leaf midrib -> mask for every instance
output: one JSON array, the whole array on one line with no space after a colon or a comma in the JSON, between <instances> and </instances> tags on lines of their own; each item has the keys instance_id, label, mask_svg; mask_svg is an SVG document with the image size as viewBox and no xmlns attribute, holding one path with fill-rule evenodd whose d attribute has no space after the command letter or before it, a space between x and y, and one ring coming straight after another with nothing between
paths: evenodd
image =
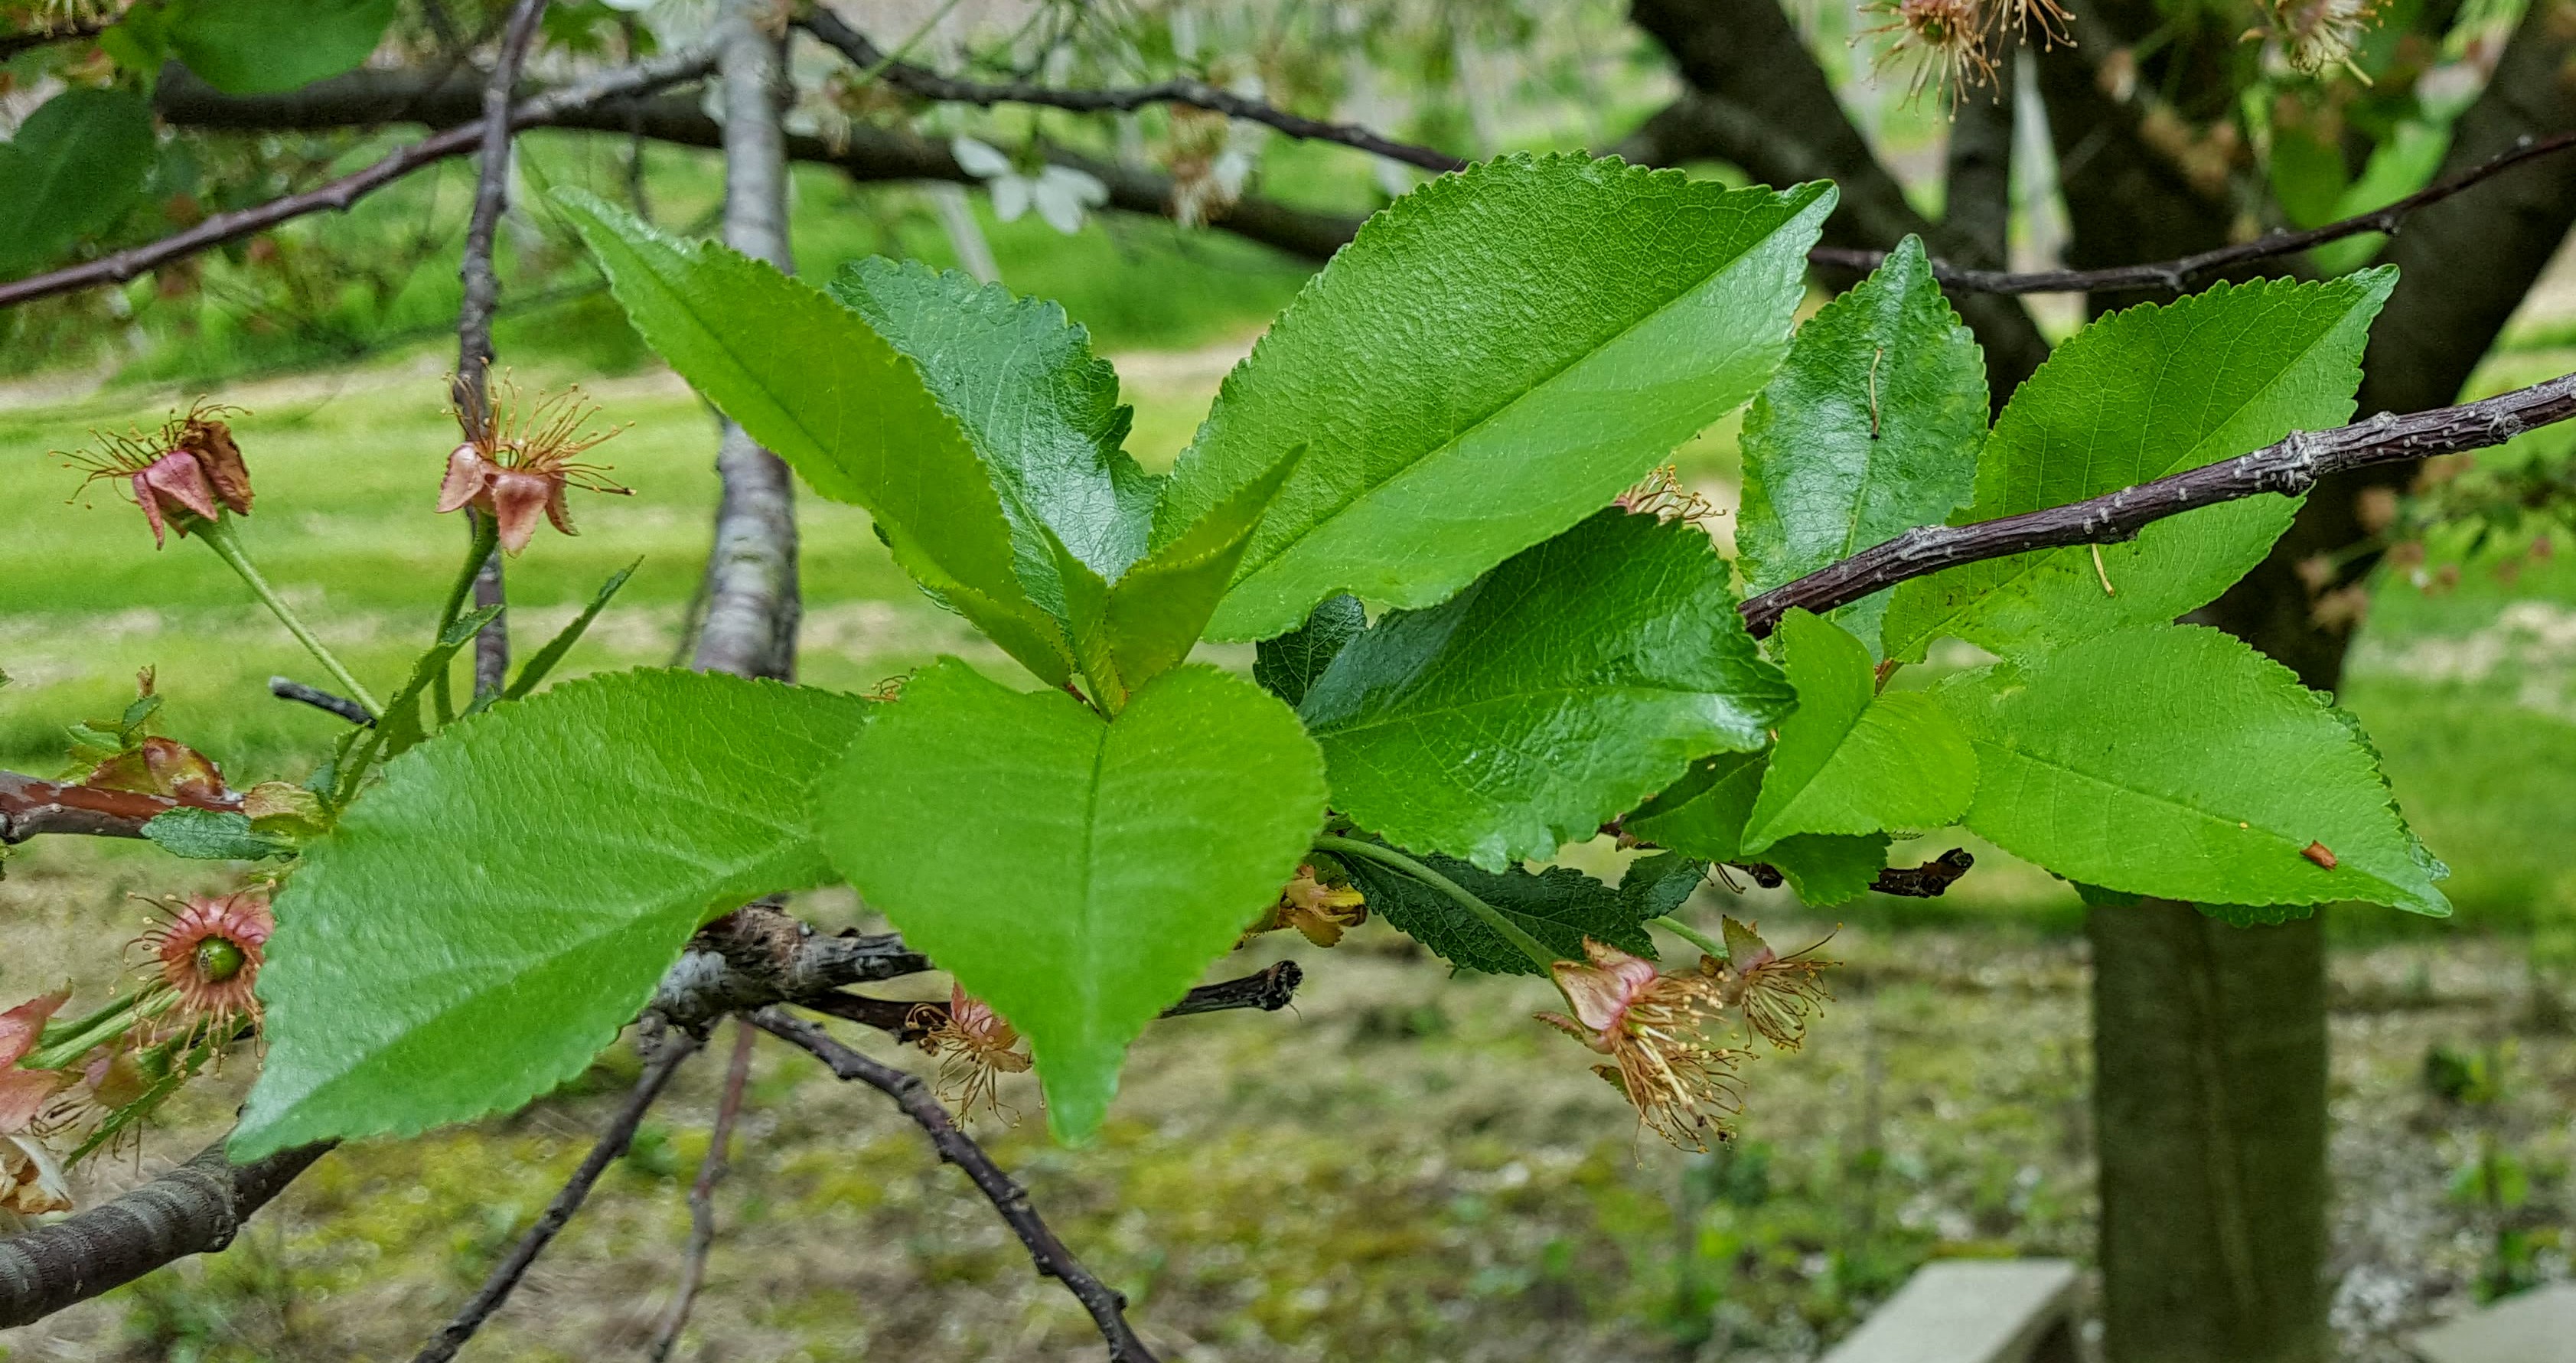
<instances>
[{"instance_id":1,"label":"leaf midrib","mask_svg":"<svg viewBox=\"0 0 2576 1363\"><path fill-rule=\"evenodd\" d=\"M2131 795L2203 819L2226 833L2241 835L2253 832L2272 839L2291 856L2301 856L2307 844L2266 824L2255 824L2251 816L2232 818L2206 810L2178 797L2123 784L2072 765L2061 759L2047 757L2000 740L1977 737L1971 740L1977 747L1997 749L2010 756L2106 790ZM2336 869L2323 871L2329 877L2345 869L2404 898L2416 898L2415 892L2353 862L2348 848ZM2316 900L2279 902L2321 902L2343 896L2321 895Z\"/></svg>"}]
</instances>

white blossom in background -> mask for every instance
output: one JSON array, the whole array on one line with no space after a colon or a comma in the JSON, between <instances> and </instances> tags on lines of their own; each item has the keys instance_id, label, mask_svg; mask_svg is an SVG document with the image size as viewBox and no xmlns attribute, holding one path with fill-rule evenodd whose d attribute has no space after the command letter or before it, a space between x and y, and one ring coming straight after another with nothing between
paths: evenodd
<instances>
[{"instance_id":1,"label":"white blossom in background","mask_svg":"<svg viewBox=\"0 0 2576 1363\"><path fill-rule=\"evenodd\" d=\"M1071 235L1080 229L1089 210L1104 206L1109 200L1109 188L1095 176L1070 167L1048 164L1034 175L1022 174L1002 151L970 137L959 136L951 140L951 151L961 168L986 184L998 220L1015 221L1034 206L1042 218L1062 234Z\"/></svg>"}]
</instances>

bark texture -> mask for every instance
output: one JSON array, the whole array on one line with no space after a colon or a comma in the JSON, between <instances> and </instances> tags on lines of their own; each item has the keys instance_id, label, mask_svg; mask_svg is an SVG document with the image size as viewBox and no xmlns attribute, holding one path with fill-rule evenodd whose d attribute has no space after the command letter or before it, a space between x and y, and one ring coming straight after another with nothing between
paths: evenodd
<instances>
[{"instance_id":1,"label":"bark texture","mask_svg":"<svg viewBox=\"0 0 2576 1363\"><path fill-rule=\"evenodd\" d=\"M707 606L693 662L702 670L784 679L792 676L800 606L793 476L783 462L727 419L722 424L717 464L722 490L703 591ZM719 54L727 174L724 232L728 245L793 273L786 214L787 164L780 100L785 91L784 36L763 30L767 4L732 0L723 15Z\"/></svg>"},{"instance_id":2,"label":"bark texture","mask_svg":"<svg viewBox=\"0 0 2576 1363\"><path fill-rule=\"evenodd\" d=\"M232 1165L219 1141L170 1173L89 1211L0 1241L0 1328L19 1326L130 1281L179 1258L224 1249L249 1217L331 1148L328 1142L285 1151L247 1166Z\"/></svg>"},{"instance_id":3,"label":"bark texture","mask_svg":"<svg viewBox=\"0 0 2576 1363\"><path fill-rule=\"evenodd\" d=\"M2107 1359L2120 1363L2323 1363L2331 1356L2326 1325L2326 1113L2327 1044L2321 916L2266 929L2236 929L2185 904L2150 900L2134 907L2096 909L2087 922L2094 958L2095 1081Z\"/></svg>"}]
</instances>

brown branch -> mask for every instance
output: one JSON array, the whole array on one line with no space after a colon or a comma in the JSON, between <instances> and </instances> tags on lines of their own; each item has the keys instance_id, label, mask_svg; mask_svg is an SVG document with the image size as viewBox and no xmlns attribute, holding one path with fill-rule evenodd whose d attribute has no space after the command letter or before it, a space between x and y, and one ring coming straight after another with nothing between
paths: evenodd
<instances>
[{"instance_id":1,"label":"brown branch","mask_svg":"<svg viewBox=\"0 0 2576 1363\"><path fill-rule=\"evenodd\" d=\"M228 96L175 71L156 94L156 110L166 123L181 127L246 131L317 130L379 127L389 122L414 122L445 129L477 118L479 95L467 81L436 82L407 72L361 71L275 96ZM785 154L793 161L832 166L856 182L931 180L980 185L956 161L947 144L869 124L856 124L834 140L789 134ZM697 99L667 96L654 99L607 99L560 110L546 120L551 125L715 150L723 146L724 128ZM1295 208L1256 196L1238 200L1214 227L1319 262L1352 239L1360 217ZM1107 163L1055 148L1049 160L1094 174L1110 188L1110 208L1146 216L1169 217L1173 186L1170 177L1146 167Z\"/></svg>"},{"instance_id":2,"label":"brown branch","mask_svg":"<svg viewBox=\"0 0 2576 1363\"><path fill-rule=\"evenodd\" d=\"M34 29L0 35L0 62L6 62L24 52L58 43L95 39L118 21L120 15L115 17L82 19L59 27Z\"/></svg>"},{"instance_id":3,"label":"brown branch","mask_svg":"<svg viewBox=\"0 0 2576 1363\"><path fill-rule=\"evenodd\" d=\"M352 700L281 676L271 676L268 685L270 693L277 698L305 704L324 711L357 726L372 727L376 720L363 706Z\"/></svg>"},{"instance_id":4,"label":"brown branch","mask_svg":"<svg viewBox=\"0 0 2576 1363\"><path fill-rule=\"evenodd\" d=\"M823 934L764 900L720 918L700 931L661 982L647 1010L677 1028L701 1033L725 1015L827 995L846 985L886 980L936 969L926 956L910 950L897 934Z\"/></svg>"},{"instance_id":5,"label":"brown branch","mask_svg":"<svg viewBox=\"0 0 2576 1363\"><path fill-rule=\"evenodd\" d=\"M1158 104L1178 104L1264 125L1294 138L1335 143L1435 172L1463 170L1469 162L1431 148L1395 141L1359 124L1317 120L1291 114L1260 100L1239 96L1195 80L1175 79L1138 87L1106 89L1068 89L1021 81L986 83L957 79L890 57L825 5L817 5L797 23L864 72L925 101L991 106L997 104L1026 104L1083 113L1128 112Z\"/></svg>"},{"instance_id":6,"label":"brown branch","mask_svg":"<svg viewBox=\"0 0 2576 1363\"><path fill-rule=\"evenodd\" d=\"M332 1147L328 1141L283 1151L248 1165L233 1165L218 1141L179 1167L108 1202L49 1225L0 1240L0 1329L21 1326L128 1282L177 1259L227 1247L247 1219Z\"/></svg>"},{"instance_id":7,"label":"brown branch","mask_svg":"<svg viewBox=\"0 0 2576 1363\"><path fill-rule=\"evenodd\" d=\"M889 1000L835 990L788 999L801 1007L886 1032L904 1044L917 1044L950 1016L946 1002ZM1290 1006L1303 978L1302 968L1293 961L1282 961L1253 974L1194 988L1158 1016L1168 1019L1231 1010L1276 1011Z\"/></svg>"},{"instance_id":8,"label":"brown branch","mask_svg":"<svg viewBox=\"0 0 2576 1363\"><path fill-rule=\"evenodd\" d=\"M477 185L460 265L461 301L458 317L459 359L450 392L461 427L470 437L488 434L493 420L487 373L494 358L490 333L498 305L499 283L493 257L496 232L507 203L513 129L509 117L511 98L548 0L520 0L509 16L483 95ZM503 555L493 547L476 569L472 595L477 609L502 608L476 633L473 695L481 702L497 699L506 685L510 656ZM472 522L483 512L467 510L469 541L481 542ZM447 700L443 672L439 692L442 715Z\"/></svg>"},{"instance_id":9,"label":"brown branch","mask_svg":"<svg viewBox=\"0 0 2576 1363\"><path fill-rule=\"evenodd\" d=\"M2324 476L2377 465L2496 446L2528 430L2576 417L2576 373L2491 398L2399 417L2383 413L2369 420L2322 432L2297 432L2257 451L2086 500L1962 526L1923 526L1744 602L1740 609L1751 634L1766 637L1789 608L1827 612L1908 580L1955 566L2041 549L2125 541L2149 523L2187 511L2266 493L2302 495Z\"/></svg>"},{"instance_id":10,"label":"brown branch","mask_svg":"<svg viewBox=\"0 0 2576 1363\"><path fill-rule=\"evenodd\" d=\"M689 1196L691 1227L680 1281L647 1354L656 1363L664 1363L670 1356L687 1321L703 1278L715 1235L713 1194L727 1170L730 1146L746 1088L756 1031L739 1017L734 1022L734 1043L722 1094L710 1134L710 1143Z\"/></svg>"},{"instance_id":11,"label":"brown branch","mask_svg":"<svg viewBox=\"0 0 2576 1363\"><path fill-rule=\"evenodd\" d=\"M15 844L42 833L141 838L144 825L159 815L183 806L229 812L240 809L239 796L173 798L135 792L46 780L0 770L0 844Z\"/></svg>"},{"instance_id":12,"label":"brown branch","mask_svg":"<svg viewBox=\"0 0 2576 1363\"><path fill-rule=\"evenodd\" d=\"M414 1358L414 1363L447 1363L507 1299L532 1263L543 1252L584 1201L609 1164L627 1150L645 1114L683 1062L703 1044L695 1035L673 1029L664 1031L661 1051L652 1057L635 1089L588 1155L535 1224L496 1268L456 1317L438 1331Z\"/></svg>"},{"instance_id":13,"label":"brown branch","mask_svg":"<svg viewBox=\"0 0 2576 1363\"><path fill-rule=\"evenodd\" d=\"M1111 1363L1156 1363L1156 1357L1133 1331L1124 1316L1125 1297L1093 1276L1043 1221L1022 1188L958 1127L921 1078L878 1062L836 1041L821 1027L766 1008L750 1017L755 1025L815 1056L843 1080L864 1082L891 1097L926 1134L943 1161L959 1166L977 1186L1029 1251L1037 1271L1061 1282L1089 1313L1108 1346Z\"/></svg>"},{"instance_id":14,"label":"brown branch","mask_svg":"<svg viewBox=\"0 0 2576 1363\"><path fill-rule=\"evenodd\" d=\"M1954 848L1915 867L1885 867L1878 872L1869 888L1875 892L1896 897L1923 898L1939 897L1974 866L1974 857L1963 849ZM1775 889L1786 883L1786 875L1776 866L1767 862L1748 861L1723 863L1744 872L1763 889Z\"/></svg>"},{"instance_id":15,"label":"brown branch","mask_svg":"<svg viewBox=\"0 0 2576 1363\"><path fill-rule=\"evenodd\" d=\"M343 211L363 197L429 164L473 150L480 144L484 125L479 118L432 135L393 153L363 169L309 190L245 209L215 215L182 232L71 267L0 284L0 309L94 286L124 282L166 264L318 211ZM612 98L660 88L703 76L712 66L712 54L694 48L607 71L533 97L514 108L510 124L519 129L556 122L566 114Z\"/></svg>"},{"instance_id":16,"label":"brown branch","mask_svg":"<svg viewBox=\"0 0 2576 1363\"><path fill-rule=\"evenodd\" d=\"M2092 270L2057 270L2019 273L1959 268L1934 261L1935 276L1948 288L1972 292L2011 294L2113 292L2127 290L2187 291L2192 282L2246 264L2301 252L2322 244L2366 233L2397 233L2406 215L2440 202L2520 164L2576 147L2576 133L2562 133L2544 138L2530 139L2478 166L2379 209L2307 230L2283 232L2170 260ZM1811 263L1864 271L1876 268L1886 252L1822 247L1810 252Z\"/></svg>"}]
</instances>

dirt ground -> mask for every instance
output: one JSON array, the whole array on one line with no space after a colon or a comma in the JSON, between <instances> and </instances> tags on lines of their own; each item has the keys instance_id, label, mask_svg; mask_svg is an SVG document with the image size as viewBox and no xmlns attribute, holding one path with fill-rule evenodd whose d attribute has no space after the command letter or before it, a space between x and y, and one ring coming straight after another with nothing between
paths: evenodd
<instances>
[{"instance_id":1,"label":"dirt ground","mask_svg":"<svg viewBox=\"0 0 2576 1363\"><path fill-rule=\"evenodd\" d=\"M1757 1061L1741 1140L1713 1156L1686 1156L1637 1137L1632 1119L1575 1048L1527 1019L1551 997L1537 981L1460 977L1373 924L1330 952L1268 940L1221 973L1296 954L1309 974L1294 1011L1166 1022L1140 1043L1110 1127L1090 1149L1053 1148L1034 1121L982 1130L1080 1255L1132 1298L1139 1328L1172 1359L1810 1359L1934 1255L2089 1255L2092 1224L2085 949L2080 939L2017 928L1843 930L1836 1001L1803 1053ZM2397 1363L2396 1337L2504 1285L2566 1276L2567 1166L2576 1048L2561 995L2536 985L2519 939L2457 935L2335 953L2335 1323L2352 1358ZM678 1357L709 1360L1090 1359L1099 1346L1079 1312L887 1103L764 1041L703 1297ZM455 1307L577 1162L638 1067L622 1047L579 1083L510 1119L334 1153L223 1255L177 1268L0 1340L6 1360L326 1360L405 1357ZM702 1154L723 1064L693 1060L630 1154L467 1357L546 1360L639 1356L681 1267L686 1188ZM96 990L139 911L117 888L136 858L58 841L21 850L0 888L0 955L11 992L68 975ZM95 1168L81 1192L104 1197L212 1140L252 1067L238 1063L125 1160ZM1825 930L1710 889L1694 910L1766 913L1781 938ZM799 911L830 924L856 912L846 894L809 897ZM1036 1114L1029 1087L1004 1096Z\"/></svg>"}]
</instances>

